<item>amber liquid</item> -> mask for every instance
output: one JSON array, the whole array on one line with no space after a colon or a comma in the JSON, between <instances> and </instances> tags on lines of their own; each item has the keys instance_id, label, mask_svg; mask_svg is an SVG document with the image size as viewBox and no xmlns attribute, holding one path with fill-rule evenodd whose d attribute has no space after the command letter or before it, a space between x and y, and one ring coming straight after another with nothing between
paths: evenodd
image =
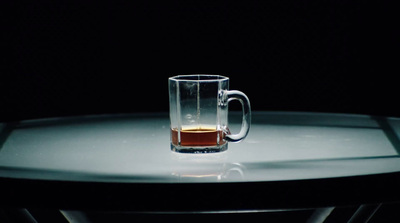
<instances>
[{"instance_id":1,"label":"amber liquid","mask_svg":"<svg viewBox=\"0 0 400 223\"><path fill-rule=\"evenodd\" d=\"M180 147L181 146L217 146L222 145L226 143L224 139L225 135L225 134L222 130L218 130L211 128L203 128L199 127L201 128L193 128L185 129L180 131L181 141ZM171 130L171 136L172 144L177 145L179 145L178 138L178 131L176 128L172 129Z\"/></svg>"}]
</instances>

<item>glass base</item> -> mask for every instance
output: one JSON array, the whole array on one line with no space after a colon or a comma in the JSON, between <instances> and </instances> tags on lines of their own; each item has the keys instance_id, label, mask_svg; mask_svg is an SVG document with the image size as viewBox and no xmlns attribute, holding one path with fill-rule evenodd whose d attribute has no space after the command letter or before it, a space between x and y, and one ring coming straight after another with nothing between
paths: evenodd
<instances>
[{"instance_id":1,"label":"glass base","mask_svg":"<svg viewBox=\"0 0 400 223\"><path fill-rule=\"evenodd\" d=\"M222 144L224 145L214 146L193 146L189 147L183 146L178 146L171 143L171 150L175 152L184 153L214 153L226 151L228 148L228 143Z\"/></svg>"}]
</instances>

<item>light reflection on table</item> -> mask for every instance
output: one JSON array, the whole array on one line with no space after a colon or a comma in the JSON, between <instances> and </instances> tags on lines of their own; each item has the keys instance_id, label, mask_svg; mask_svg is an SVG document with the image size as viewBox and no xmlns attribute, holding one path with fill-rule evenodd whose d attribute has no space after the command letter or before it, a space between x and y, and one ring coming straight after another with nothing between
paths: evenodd
<instances>
[{"instance_id":1,"label":"light reflection on table","mask_svg":"<svg viewBox=\"0 0 400 223\"><path fill-rule=\"evenodd\" d=\"M400 131L400 120L395 118L381 118L359 115L350 115L307 113L270 112L253 112L252 125L248 137L240 143L229 143L228 151L214 154L184 154L172 152L169 147L170 137L168 114L137 114L106 116L94 116L23 121L17 124L5 135L6 124L1 126L3 137L2 147L0 151L0 177L75 181L104 182L189 183L206 182L210 183L225 182L270 181L325 178L397 172L400 171L400 159L398 151L398 138ZM238 129L240 113L230 115L231 129Z\"/></svg>"}]
</instances>

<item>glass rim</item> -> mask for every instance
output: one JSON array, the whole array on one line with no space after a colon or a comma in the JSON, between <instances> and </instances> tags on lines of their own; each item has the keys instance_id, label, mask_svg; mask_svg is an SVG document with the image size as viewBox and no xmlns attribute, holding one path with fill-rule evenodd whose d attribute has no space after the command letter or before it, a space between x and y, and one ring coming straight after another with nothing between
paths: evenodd
<instances>
[{"instance_id":1,"label":"glass rim","mask_svg":"<svg viewBox=\"0 0 400 223\"><path fill-rule=\"evenodd\" d=\"M169 77L169 80L178 81L185 81L202 82L212 82L229 80L229 78L225 76L212 74L190 74L188 75L178 75L171 77Z\"/></svg>"}]
</instances>

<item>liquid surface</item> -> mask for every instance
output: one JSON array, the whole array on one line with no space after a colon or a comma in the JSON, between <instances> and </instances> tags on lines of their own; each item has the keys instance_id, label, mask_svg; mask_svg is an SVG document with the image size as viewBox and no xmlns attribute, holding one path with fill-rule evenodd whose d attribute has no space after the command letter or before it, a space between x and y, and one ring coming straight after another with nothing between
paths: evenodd
<instances>
[{"instance_id":1,"label":"liquid surface","mask_svg":"<svg viewBox=\"0 0 400 223\"><path fill-rule=\"evenodd\" d=\"M214 128L205 128L200 127L196 128L192 128L184 129L180 131L180 146L212 146L221 145L226 143L224 139L225 133L221 130L217 130ZM179 145L178 129L174 128L175 129L171 129L171 139L173 144L175 145Z\"/></svg>"}]
</instances>

